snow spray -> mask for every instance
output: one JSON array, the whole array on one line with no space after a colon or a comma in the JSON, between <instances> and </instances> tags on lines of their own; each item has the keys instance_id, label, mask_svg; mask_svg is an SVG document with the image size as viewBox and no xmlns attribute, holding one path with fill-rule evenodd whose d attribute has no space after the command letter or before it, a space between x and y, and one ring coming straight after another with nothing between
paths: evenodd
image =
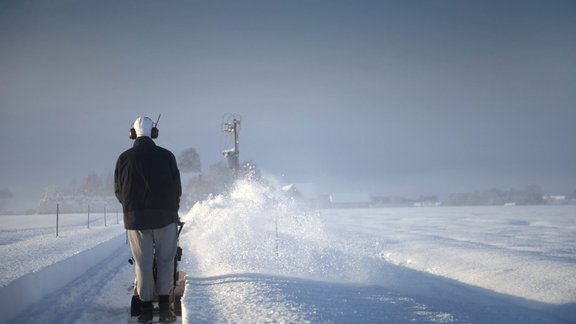
<instances>
[{"instance_id":1,"label":"snow spray","mask_svg":"<svg viewBox=\"0 0 576 324\"><path fill-rule=\"evenodd\" d=\"M285 195L268 182L241 179L236 181L232 189L228 194L214 196L204 201L196 203L183 219L187 224L187 229L181 236L182 247L189 250L185 262L189 275L201 277L248 273L266 274L324 280L348 281L353 278L357 281L359 273L357 258L338 247L330 239L318 211L310 209Z\"/></svg>"}]
</instances>

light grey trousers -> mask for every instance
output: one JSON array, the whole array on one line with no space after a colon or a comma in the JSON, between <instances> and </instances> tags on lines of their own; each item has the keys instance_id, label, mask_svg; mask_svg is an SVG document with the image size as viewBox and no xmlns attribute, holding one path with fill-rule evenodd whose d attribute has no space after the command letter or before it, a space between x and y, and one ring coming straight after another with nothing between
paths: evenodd
<instances>
[{"instance_id":1,"label":"light grey trousers","mask_svg":"<svg viewBox=\"0 0 576 324\"><path fill-rule=\"evenodd\" d=\"M169 295L173 287L175 258L177 246L177 224L173 223L160 229L140 230L128 230L128 236L135 265L136 288L139 296L142 301L153 301L154 291L159 295ZM157 265L157 278L155 283L153 275L153 264L155 258Z\"/></svg>"}]
</instances>

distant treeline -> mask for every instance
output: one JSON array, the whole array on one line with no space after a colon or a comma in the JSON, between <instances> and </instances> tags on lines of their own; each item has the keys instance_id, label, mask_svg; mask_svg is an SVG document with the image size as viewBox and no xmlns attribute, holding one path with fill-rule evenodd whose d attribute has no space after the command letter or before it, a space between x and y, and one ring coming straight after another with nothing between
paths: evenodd
<instances>
[{"instance_id":1,"label":"distant treeline","mask_svg":"<svg viewBox=\"0 0 576 324\"><path fill-rule=\"evenodd\" d=\"M38 213L54 213L56 204L58 204L61 212L85 212L89 207L92 211L115 210L120 209L119 204L114 194L113 174L110 172L104 175L91 172L79 183L73 181L67 185L54 185L48 186L43 189L37 209Z\"/></svg>"},{"instance_id":2,"label":"distant treeline","mask_svg":"<svg viewBox=\"0 0 576 324\"><path fill-rule=\"evenodd\" d=\"M544 195L541 189L538 185L529 185L522 189L517 189L513 188L508 190L493 189L480 191L464 192L452 194L445 203L447 205L461 206L482 205L502 205L506 204L527 205L533 205L544 204L545 202L543 197Z\"/></svg>"},{"instance_id":3,"label":"distant treeline","mask_svg":"<svg viewBox=\"0 0 576 324\"><path fill-rule=\"evenodd\" d=\"M85 177L79 184L75 180L67 185L56 185L48 186L43 189L37 209L38 213L53 213L58 203L61 212L85 212L89 207L92 211L113 210L122 210L114 194L114 175L110 172L103 175L92 172ZM183 164L187 160L181 156L178 160L182 175L182 195L180 201L180 206L183 211L192 207L195 202L203 200L212 195L217 195L228 190L236 177L257 179L261 178L261 172L255 164L249 161L243 163L237 171L232 170L222 162L211 165L205 172L199 171L199 164L193 168L192 172L190 168ZM193 173L195 174L185 177L184 173ZM188 154L195 159L199 157Z\"/></svg>"}]
</instances>

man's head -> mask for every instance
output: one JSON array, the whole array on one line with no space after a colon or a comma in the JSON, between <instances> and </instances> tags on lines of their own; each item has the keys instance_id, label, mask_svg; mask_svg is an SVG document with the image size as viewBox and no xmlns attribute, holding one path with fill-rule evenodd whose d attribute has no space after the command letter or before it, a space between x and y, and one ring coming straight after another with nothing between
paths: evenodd
<instances>
[{"instance_id":1,"label":"man's head","mask_svg":"<svg viewBox=\"0 0 576 324\"><path fill-rule=\"evenodd\" d=\"M129 134L131 139L135 139L138 137L145 136L153 138L157 138L159 132L154 122L148 117L138 117L133 124Z\"/></svg>"}]
</instances>

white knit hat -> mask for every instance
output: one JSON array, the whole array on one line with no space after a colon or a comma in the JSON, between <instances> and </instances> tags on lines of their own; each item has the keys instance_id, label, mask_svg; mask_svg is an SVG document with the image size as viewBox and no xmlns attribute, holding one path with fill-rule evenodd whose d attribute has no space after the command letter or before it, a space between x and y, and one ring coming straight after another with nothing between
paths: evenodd
<instances>
[{"instance_id":1,"label":"white knit hat","mask_svg":"<svg viewBox=\"0 0 576 324\"><path fill-rule=\"evenodd\" d=\"M135 129L137 137L145 136L150 137L151 137L151 133L152 129L155 125L155 124L150 118L146 117L138 117L133 124L133 128Z\"/></svg>"}]
</instances>

